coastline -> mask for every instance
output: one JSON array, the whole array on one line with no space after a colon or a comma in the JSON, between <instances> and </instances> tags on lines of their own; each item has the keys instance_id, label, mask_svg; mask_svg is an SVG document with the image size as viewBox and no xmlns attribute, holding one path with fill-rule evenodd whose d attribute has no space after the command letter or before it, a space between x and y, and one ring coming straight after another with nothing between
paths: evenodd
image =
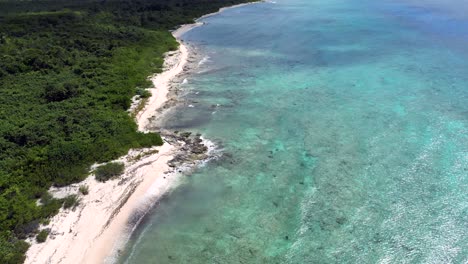
<instances>
[{"instance_id":1,"label":"coastline","mask_svg":"<svg viewBox=\"0 0 468 264\"><path fill-rule=\"evenodd\" d=\"M248 2L234 5L221 8L216 12L211 13L204 15L199 18L198 18L194 21L199 24L199 20L207 18L218 14L227 10L244 6L258 3L265 2L267 1L265 0L258 0L256 1Z\"/></svg>"},{"instance_id":2,"label":"coastline","mask_svg":"<svg viewBox=\"0 0 468 264\"><path fill-rule=\"evenodd\" d=\"M135 214L144 214L153 204L156 200L177 184L177 173L182 169L170 166L173 159L182 153L186 143L176 137L165 136L163 145L146 149L130 150L128 154L116 160L125 163L125 173L117 179L110 180L104 183L96 181L92 175L88 176L83 182L60 188L51 188L50 193L57 197L64 197L70 194L78 194L80 185L88 185L90 194L80 196L80 203L76 208L67 210L61 209L59 213L53 217L48 224L40 229L50 229L49 238L43 243L38 243L33 239L28 239L31 246L27 252L25 263L109 263L117 255L118 251L125 243L132 230L133 226L128 226ZM150 90L152 94L143 110L139 112L135 118L140 131L148 132L147 126L152 115L166 103L171 80L183 71L188 58L188 50L181 41L177 38L180 48L176 51L167 53L165 57L165 70L151 78L155 87Z\"/></svg>"},{"instance_id":3,"label":"coastline","mask_svg":"<svg viewBox=\"0 0 468 264\"><path fill-rule=\"evenodd\" d=\"M165 100L155 108L153 106L153 112L157 111L159 115L150 117L148 121L150 120L154 122L147 122L146 126L152 123L150 130L156 130L158 131L165 128L160 126L165 116L166 110L171 109L179 103L180 89L176 88L169 83L173 81L182 83L187 75L197 67L193 65L196 60L202 60L203 58L199 57L199 52L196 47L185 43L180 39L182 35L198 27L205 25L201 20L221 13L227 10L258 3L267 3L267 0L261 0L238 4L221 8L215 12L206 14L198 18L194 19L194 23L181 25L176 29L171 32L172 34L187 53L186 61L182 67L182 72L167 82L166 90L164 92ZM148 91L154 92L155 88ZM140 115L141 111L137 116L138 117Z\"/></svg>"},{"instance_id":4,"label":"coastline","mask_svg":"<svg viewBox=\"0 0 468 264\"><path fill-rule=\"evenodd\" d=\"M144 132L148 131L147 127L150 122L150 118L154 116L157 110L162 108L162 107L168 100L168 96L171 80L184 71L184 67L187 63L189 55L189 52L186 46L176 37L179 44L179 49L176 51L167 53L164 63L167 69L161 73L154 76L152 80L155 88L148 89L152 94L143 110L136 115L136 119L139 130Z\"/></svg>"},{"instance_id":5,"label":"coastline","mask_svg":"<svg viewBox=\"0 0 468 264\"><path fill-rule=\"evenodd\" d=\"M60 209L59 213L50 219L50 223L39 228L51 230L49 236L45 242L38 244L34 238L27 239L31 245L26 254L26 263L113 263L139 221L159 198L176 186L181 172L192 168L199 162L207 159L210 146L199 134L194 137L189 134L175 135L170 133L162 137L165 143L161 146L144 149L130 150L128 154L116 160L125 163L125 173L117 179L113 179L104 183L96 181L91 173L84 181L61 188L51 188L50 193L55 197L61 198L71 194L79 194L79 187L86 184L89 188L89 195L79 195L79 205L72 209ZM135 117L139 131L146 132L151 131L148 126L152 117L159 112L170 107L171 95L171 84L177 76L185 72L185 66L190 59L189 50L180 39L183 34L196 27L203 25L199 20L219 13L227 9L247 5L251 2L223 8L216 12L202 16L192 24L182 25L172 33L179 43L179 50L166 53L164 62L165 70L151 78L155 88L148 89L152 94L141 111L137 113Z\"/></svg>"},{"instance_id":6,"label":"coastline","mask_svg":"<svg viewBox=\"0 0 468 264\"><path fill-rule=\"evenodd\" d=\"M157 185L161 193L168 190L174 177L167 181L161 181L162 176L169 169L167 162L172 159L175 149L173 145L165 144L158 148L158 153L146 157L133 164L129 163L130 159L139 155L142 151L132 151L122 159L127 165L124 173L119 180L110 180L104 183L98 182L91 176L81 183L72 185L61 189L51 190L56 195L65 192L65 194L78 193L79 186L84 184L89 187L89 194L81 197L80 204L73 210L62 210L52 218L47 228L52 229L49 238L43 243L39 244L34 242L28 251L25 263L104 263L108 253L112 252L113 242L116 235L120 235L125 231L126 221L133 211L142 201L143 196L150 188L153 183Z\"/></svg>"}]
</instances>

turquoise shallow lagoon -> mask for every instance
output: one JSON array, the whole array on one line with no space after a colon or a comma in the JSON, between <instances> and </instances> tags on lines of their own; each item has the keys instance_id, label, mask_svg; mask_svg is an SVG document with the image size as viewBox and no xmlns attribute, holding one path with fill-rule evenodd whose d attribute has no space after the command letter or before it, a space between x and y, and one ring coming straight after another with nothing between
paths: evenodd
<instances>
[{"instance_id":1,"label":"turquoise shallow lagoon","mask_svg":"<svg viewBox=\"0 0 468 264\"><path fill-rule=\"evenodd\" d=\"M156 205L133 236L121 259L122 263L424 263L468 263L468 18L454 6L464 1L449 1L442 4L436 1L302 0L279 0L274 3L261 3L228 10L218 15L203 19L206 24L187 33L184 40L198 47L206 58L182 86L187 92L185 98L193 107L181 106L168 118L166 126L173 129L195 131L218 143L223 155L185 178L180 186Z\"/></svg>"}]
</instances>

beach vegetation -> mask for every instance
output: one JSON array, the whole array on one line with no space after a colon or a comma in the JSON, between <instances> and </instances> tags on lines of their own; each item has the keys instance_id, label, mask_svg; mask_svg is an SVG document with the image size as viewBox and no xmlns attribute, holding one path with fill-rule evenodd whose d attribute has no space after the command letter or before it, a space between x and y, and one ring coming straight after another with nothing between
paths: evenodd
<instances>
[{"instance_id":1,"label":"beach vegetation","mask_svg":"<svg viewBox=\"0 0 468 264\"><path fill-rule=\"evenodd\" d=\"M73 194L74 195L69 195L63 199L63 208L66 209L75 208L79 203L78 196Z\"/></svg>"},{"instance_id":2,"label":"beach vegetation","mask_svg":"<svg viewBox=\"0 0 468 264\"><path fill-rule=\"evenodd\" d=\"M53 198L48 192L44 192L40 200L39 199L42 213L43 211L43 219L46 219L54 215L58 212L62 205L62 202L58 199Z\"/></svg>"},{"instance_id":3,"label":"beach vegetation","mask_svg":"<svg viewBox=\"0 0 468 264\"><path fill-rule=\"evenodd\" d=\"M24 239L36 230L40 222L56 214L61 206L74 206L77 198L55 199L46 192L52 186L59 187L82 181L89 173L91 164L108 162L126 154L130 148L144 148L163 144L161 137L155 133L140 133L134 120L127 111L135 94L143 98L150 95L141 90L152 86L147 77L162 70L163 53L177 49L178 44L168 30L174 29L178 25L193 22L193 18L216 11L220 7L246 1L228 0L195 0L191 1L179 0L104 1L86 0L69 1L55 0L24 1L2 0L0 4L0 121L0 208L0 263L22 263L28 246Z\"/></svg>"},{"instance_id":4,"label":"beach vegetation","mask_svg":"<svg viewBox=\"0 0 468 264\"><path fill-rule=\"evenodd\" d=\"M140 160L144 157L151 155L156 154L160 151L156 149L151 149L153 150L149 150L141 153L135 156L130 158L128 161L131 162L135 162Z\"/></svg>"},{"instance_id":5,"label":"beach vegetation","mask_svg":"<svg viewBox=\"0 0 468 264\"><path fill-rule=\"evenodd\" d=\"M36 241L39 243L41 243L45 242L49 234L49 232L48 231L44 229L45 230L41 230L36 237Z\"/></svg>"},{"instance_id":6,"label":"beach vegetation","mask_svg":"<svg viewBox=\"0 0 468 264\"><path fill-rule=\"evenodd\" d=\"M79 192L83 195L88 195L89 193L89 187L86 185L81 185L79 188Z\"/></svg>"},{"instance_id":7,"label":"beach vegetation","mask_svg":"<svg viewBox=\"0 0 468 264\"><path fill-rule=\"evenodd\" d=\"M94 172L96 180L101 181L99 182L104 182L114 177L117 177L123 174L125 167L123 163L119 162L111 162L104 165L99 166Z\"/></svg>"},{"instance_id":8,"label":"beach vegetation","mask_svg":"<svg viewBox=\"0 0 468 264\"><path fill-rule=\"evenodd\" d=\"M149 98L151 96L151 92L150 91L146 89L139 88L136 90L136 94L141 98Z\"/></svg>"}]
</instances>

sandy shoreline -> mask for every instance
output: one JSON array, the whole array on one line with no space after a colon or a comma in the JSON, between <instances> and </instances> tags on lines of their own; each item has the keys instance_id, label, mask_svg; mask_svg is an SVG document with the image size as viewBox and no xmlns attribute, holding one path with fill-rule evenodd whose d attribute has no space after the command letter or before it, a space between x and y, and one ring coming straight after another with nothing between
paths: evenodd
<instances>
[{"instance_id":1,"label":"sandy shoreline","mask_svg":"<svg viewBox=\"0 0 468 264\"><path fill-rule=\"evenodd\" d=\"M112 263L112 258L126 241L130 232L128 223L133 215L139 211L144 212L162 195L175 185L177 177L173 169L168 164L185 143L172 140L170 144L166 140L163 146L140 150L133 150L118 160L126 164L125 173L118 179L110 180L105 183L97 182L92 175L80 183L61 188L53 188L49 191L56 197L64 197L70 194L78 194L79 185L87 185L89 189L89 195L80 195L80 204L73 210L62 210L50 220L50 225L41 227L50 229L50 236L43 244L36 243L34 239L30 239L31 246L26 255L26 263ZM166 101L171 79L180 74L183 70L188 58L188 49L179 41L180 45L178 50L166 55L165 62L166 70L152 78L155 88L151 89L152 94L145 107L136 117L137 123L140 131L147 131L149 120Z\"/></svg>"},{"instance_id":2,"label":"sandy shoreline","mask_svg":"<svg viewBox=\"0 0 468 264\"><path fill-rule=\"evenodd\" d=\"M27 241L32 245L26 254L26 263L62 263L66 264L91 263L112 263L118 255L120 249L124 246L136 223L143 216L159 197L166 193L177 184L179 166L185 166L184 160L200 160L206 157L207 149L199 136L185 141L186 136L166 138L163 146L137 150L130 150L128 154L117 160L125 163L125 173L118 179L110 180L104 183L96 181L92 175L82 182L61 188L51 188L50 193L56 197L62 198L70 194L79 194L79 187L86 184L89 188L89 195L79 195L80 203L76 208L67 210L61 209L59 213L51 219L49 224L40 228L50 230L50 235L44 243L37 243L33 237ZM189 60L189 50L179 38L188 31L204 24L198 21L194 24L184 25L172 33L180 45L177 51L167 53L165 59L165 69L162 73L155 75L152 79L155 88L150 89L152 94L143 110L136 115L136 120L139 130L145 132L149 131L148 126L152 117L168 104L171 82L177 76L184 72L184 67ZM218 12L206 15L199 19L221 12L228 8L222 8ZM194 140L194 145L188 146ZM188 162L187 166L195 164ZM245 5L241 4L229 8Z\"/></svg>"},{"instance_id":3,"label":"sandy shoreline","mask_svg":"<svg viewBox=\"0 0 468 264\"><path fill-rule=\"evenodd\" d=\"M171 80L179 74L182 73L189 57L189 52L186 46L179 40L179 49L174 52L169 52L164 64L169 65L168 69L152 78L153 83L155 88L148 89L152 95L149 99L144 109L137 114L136 118L138 125L140 131L148 131L147 128L150 119L156 112L159 109L167 102L170 85ZM175 30L174 36L179 33Z\"/></svg>"},{"instance_id":4,"label":"sandy shoreline","mask_svg":"<svg viewBox=\"0 0 468 264\"><path fill-rule=\"evenodd\" d=\"M81 197L80 205L74 210L61 210L59 214L53 217L47 228L51 229L50 237L42 244L33 244L27 253L26 263L104 263L105 258L111 253L119 235L124 233L126 224L134 209L142 206L142 202L150 200L142 196L153 194L154 198L168 190L176 178L175 175L163 174L170 169L167 164L172 158L175 147L169 144L156 148L160 151L156 154L151 154L136 162L130 161L142 152L140 151L132 151L126 156L120 160L127 164L125 173L121 178L103 183L97 182L93 177L89 177L81 183L69 186L64 189L53 189L52 193L58 196L71 193L76 194L80 185L87 185L89 189L89 194ZM149 193L153 183L157 191ZM149 149L145 152L152 153ZM167 178L162 180L162 176Z\"/></svg>"}]
</instances>

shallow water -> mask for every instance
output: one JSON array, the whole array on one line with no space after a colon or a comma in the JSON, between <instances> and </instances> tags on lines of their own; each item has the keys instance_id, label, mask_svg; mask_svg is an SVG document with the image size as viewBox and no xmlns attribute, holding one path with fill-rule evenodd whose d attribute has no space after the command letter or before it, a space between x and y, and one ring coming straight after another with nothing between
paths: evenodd
<instances>
[{"instance_id":1,"label":"shallow water","mask_svg":"<svg viewBox=\"0 0 468 264\"><path fill-rule=\"evenodd\" d=\"M187 33L183 38L201 49L206 58L182 86L188 92L185 97L193 107L180 106L167 121L166 126L179 130L197 131L222 146L224 155L185 178L181 186L158 203L132 238L121 259L121 263L468 263L468 17L453 12L456 1L426 5L424 1L282 0L275 3L264 3L235 8L205 19L206 24Z\"/></svg>"}]
</instances>

